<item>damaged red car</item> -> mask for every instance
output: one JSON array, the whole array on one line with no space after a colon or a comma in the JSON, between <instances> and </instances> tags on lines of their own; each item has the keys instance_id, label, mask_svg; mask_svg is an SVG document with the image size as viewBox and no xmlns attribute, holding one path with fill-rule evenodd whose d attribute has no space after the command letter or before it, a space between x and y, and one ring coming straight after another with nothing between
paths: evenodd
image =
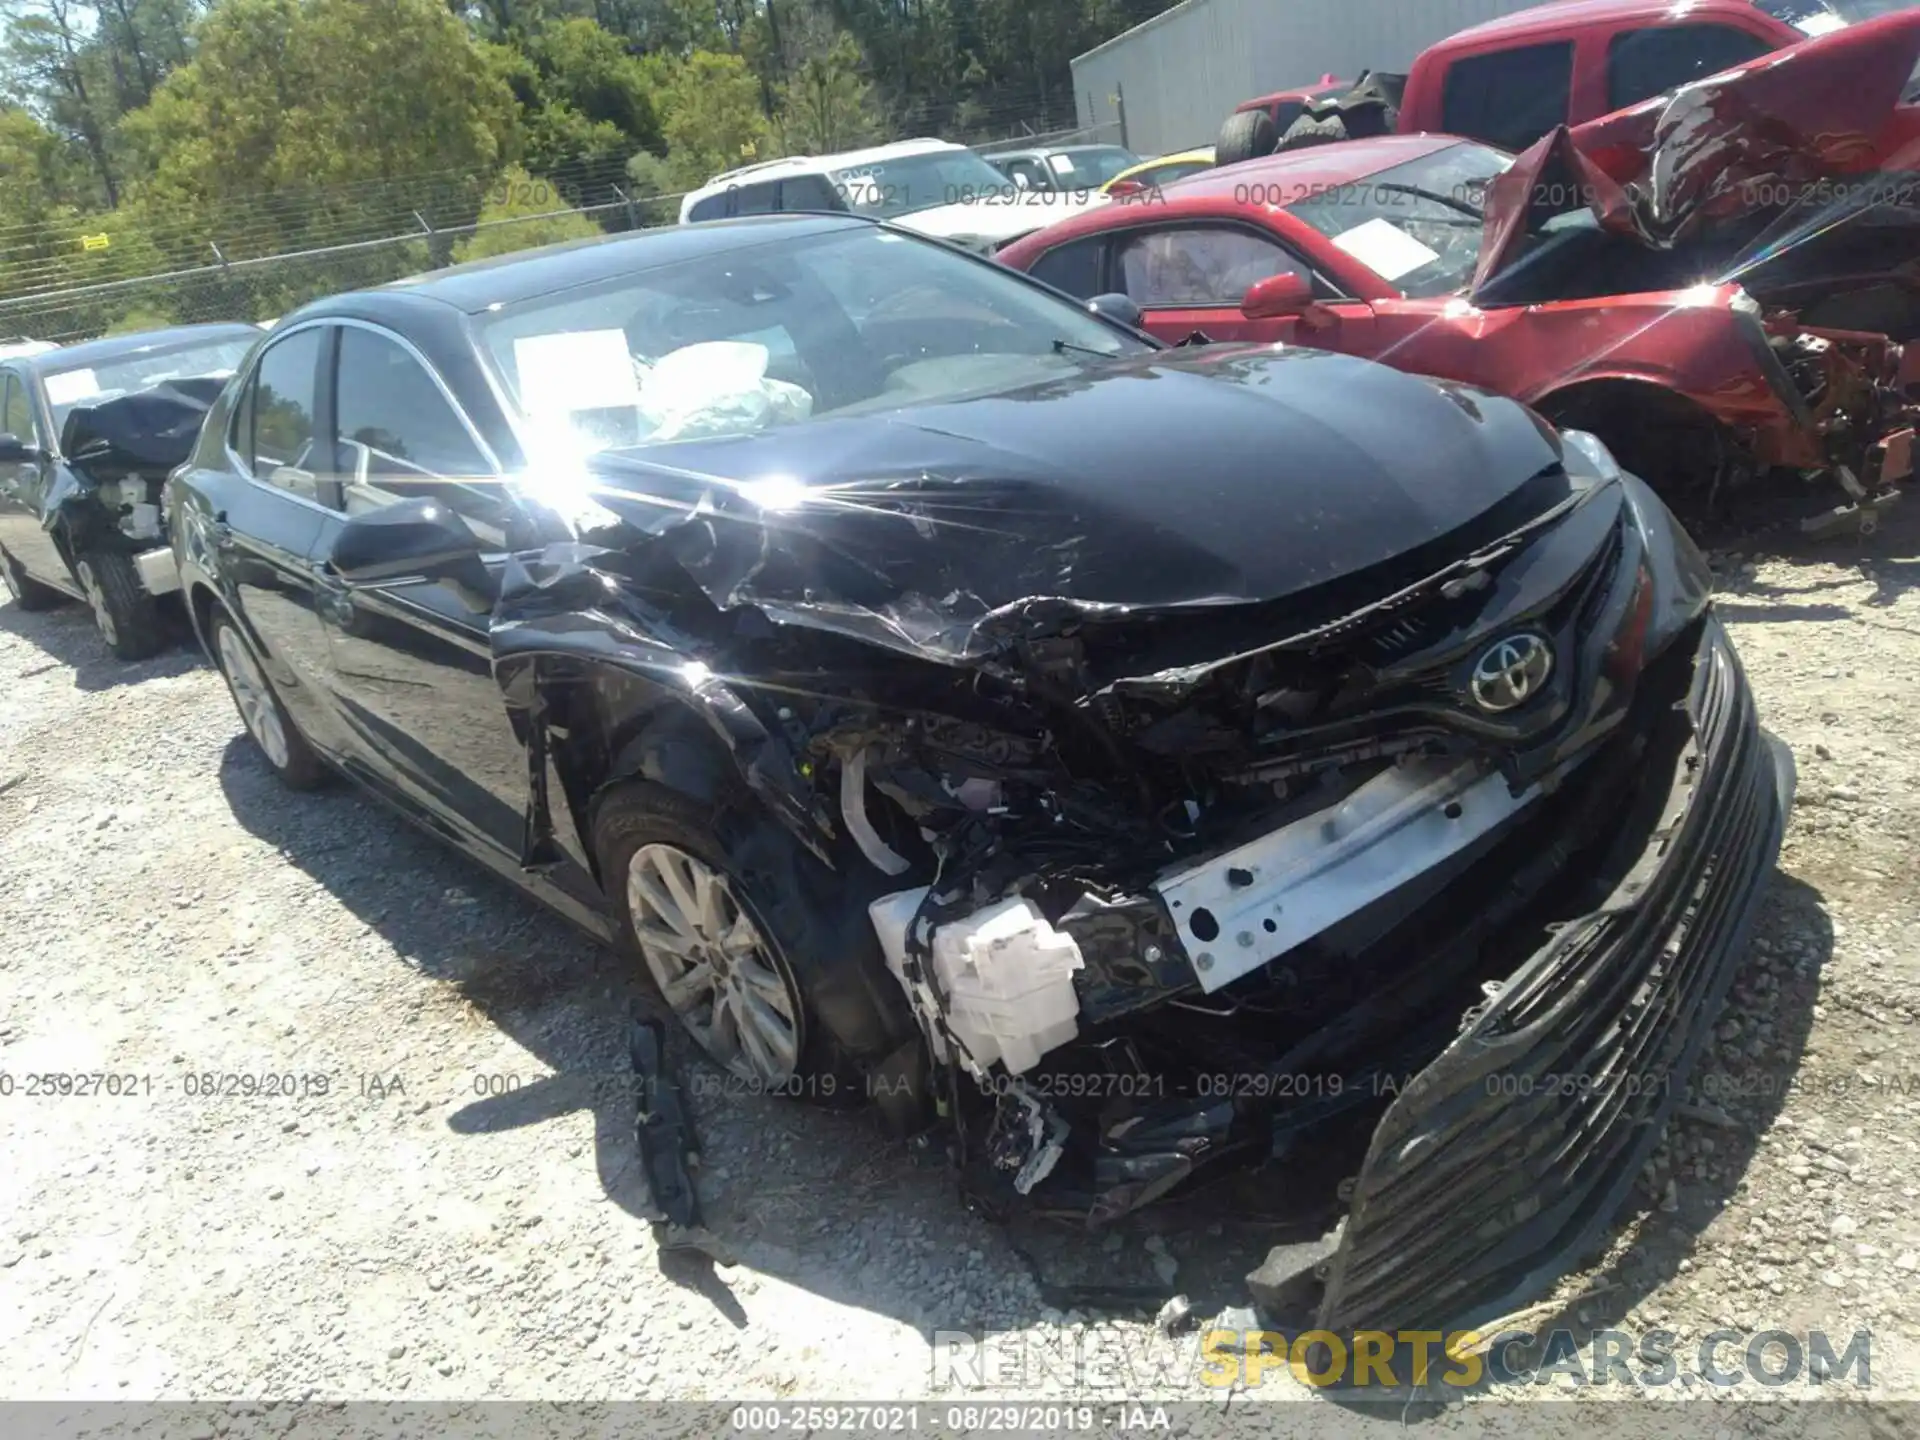
<instances>
[{"instance_id":1,"label":"damaged red car","mask_svg":"<svg viewBox=\"0 0 1920 1440\"><path fill-rule=\"evenodd\" d=\"M1003 250L996 258L1082 299L1125 297L1145 330L1165 340L1288 341L1354 354L1512 395L1559 423L1599 434L1622 462L1690 514L1707 513L1754 478L1777 470L1837 478L1847 521L1868 520L1912 471L1912 407L1902 385L1903 348L1880 336L1818 330L1772 319L1737 282L1552 299L1513 293L1518 277L1537 274L1544 253L1521 239L1529 263L1486 275L1481 258L1509 232L1489 223L1484 205L1515 166L1511 156L1474 142L1424 135L1386 136L1287 152L1189 177L1161 189L1150 203L1122 202L1050 227Z\"/></svg>"}]
</instances>

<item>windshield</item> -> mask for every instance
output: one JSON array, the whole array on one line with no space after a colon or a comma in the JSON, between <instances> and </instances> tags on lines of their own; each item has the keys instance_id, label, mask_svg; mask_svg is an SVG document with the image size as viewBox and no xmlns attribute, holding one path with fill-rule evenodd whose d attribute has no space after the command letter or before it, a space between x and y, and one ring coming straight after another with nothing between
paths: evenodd
<instances>
[{"instance_id":1,"label":"windshield","mask_svg":"<svg viewBox=\"0 0 1920 1440\"><path fill-rule=\"evenodd\" d=\"M1078 147L1053 153L1046 158L1057 185L1064 189L1092 189L1101 187L1124 171L1140 163L1140 158L1126 149L1116 146Z\"/></svg>"},{"instance_id":2,"label":"windshield","mask_svg":"<svg viewBox=\"0 0 1920 1440\"><path fill-rule=\"evenodd\" d=\"M1143 343L1014 274L929 242L862 224L825 234L734 249L523 302L477 319L486 346L541 448L561 460L601 450L758 433L772 427L987 394L1071 376L1103 357L1145 350Z\"/></svg>"},{"instance_id":3,"label":"windshield","mask_svg":"<svg viewBox=\"0 0 1920 1440\"><path fill-rule=\"evenodd\" d=\"M1289 206L1289 210L1409 297L1426 298L1453 293L1467 286L1476 265L1482 239L1484 194L1487 182L1510 167L1512 157L1485 146L1464 142L1344 185L1329 187Z\"/></svg>"},{"instance_id":4,"label":"windshield","mask_svg":"<svg viewBox=\"0 0 1920 1440\"><path fill-rule=\"evenodd\" d=\"M227 378L236 370L252 345L252 339L241 337L217 341L202 340L131 350L125 356L64 369L42 368L42 382L57 436L64 428L67 415L77 406L97 404L174 380L190 378Z\"/></svg>"},{"instance_id":5,"label":"windshield","mask_svg":"<svg viewBox=\"0 0 1920 1440\"><path fill-rule=\"evenodd\" d=\"M934 207L1011 194L1011 182L973 151L960 149L918 154L838 169L830 173L836 190L852 211L881 218L891 218Z\"/></svg>"}]
</instances>

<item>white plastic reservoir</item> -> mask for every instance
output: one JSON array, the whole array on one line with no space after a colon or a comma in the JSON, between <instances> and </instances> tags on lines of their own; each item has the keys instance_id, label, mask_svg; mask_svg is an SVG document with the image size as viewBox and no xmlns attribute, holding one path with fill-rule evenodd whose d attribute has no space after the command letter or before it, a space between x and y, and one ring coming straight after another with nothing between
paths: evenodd
<instances>
[{"instance_id":1,"label":"white plastic reservoir","mask_svg":"<svg viewBox=\"0 0 1920 1440\"><path fill-rule=\"evenodd\" d=\"M947 1003L946 1022L981 1073L997 1060L1013 1075L1028 1071L1046 1053L1076 1037L1078 1005L1071 976L1085 963L1073 938L1054 929L1031 901L1016 896L940 926L932 936L932 969ZM904 974L907 929L928 891L925 887L883 896L870 904L870 915L891 969L920 1011L926 1003L916 997Z\"/></svg>"}]
</instances>

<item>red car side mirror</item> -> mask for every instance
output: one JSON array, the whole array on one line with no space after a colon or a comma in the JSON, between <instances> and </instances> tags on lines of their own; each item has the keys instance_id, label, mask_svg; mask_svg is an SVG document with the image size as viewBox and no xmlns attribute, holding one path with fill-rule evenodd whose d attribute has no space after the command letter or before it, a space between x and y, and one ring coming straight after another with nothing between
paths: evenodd
<instances>
[{"instance_id":1,"label":"red car side mirror","mask_svg":"<svg viewBox=\"0 0 1920 1440\"><path fill-rule=\"evenodd\" d=\"M1239 309L1246 318L1258 320L1301 316L1314 305L1311 282L1303 276L1290 272L1273 275L1257 281L1246 290Z\"/></svg>"}]
</instances>

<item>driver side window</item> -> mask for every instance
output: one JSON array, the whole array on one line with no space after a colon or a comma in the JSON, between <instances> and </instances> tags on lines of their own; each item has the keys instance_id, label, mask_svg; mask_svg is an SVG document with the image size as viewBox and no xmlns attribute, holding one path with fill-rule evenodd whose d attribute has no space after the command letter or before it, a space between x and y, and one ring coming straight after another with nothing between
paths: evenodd
<instances>
[{"instance_id":1,"label":"driver side window","mask_svg":"<svg viewBox=\"0 0 1920 1440\"><path fill-rule=\"evenodd\" d=\"M1237 307L1251 284L1278 274L1295 274L1311 282L1312 276L1307 267L1276 243L1243 229L1187 226L1138 232L1119 242L1116 271L1126 294L1144 309L1175 307Z\"/></svg>"},{"instance_id":2,"label":"driver side window","mask_svg":"<svg viewBox=\"0 0 1920 1440\"><path fill-rule=\"evenodd\" d=\"M335 393L336 438L332 471L340 478L339 496L348 515L358 514L409 498L431 496L461 515L486 549L506 550L510 508L503 483L446 395L419 360L396 341L357 326L343 326L338 351Z\"/></svg>"}]
</instances>

